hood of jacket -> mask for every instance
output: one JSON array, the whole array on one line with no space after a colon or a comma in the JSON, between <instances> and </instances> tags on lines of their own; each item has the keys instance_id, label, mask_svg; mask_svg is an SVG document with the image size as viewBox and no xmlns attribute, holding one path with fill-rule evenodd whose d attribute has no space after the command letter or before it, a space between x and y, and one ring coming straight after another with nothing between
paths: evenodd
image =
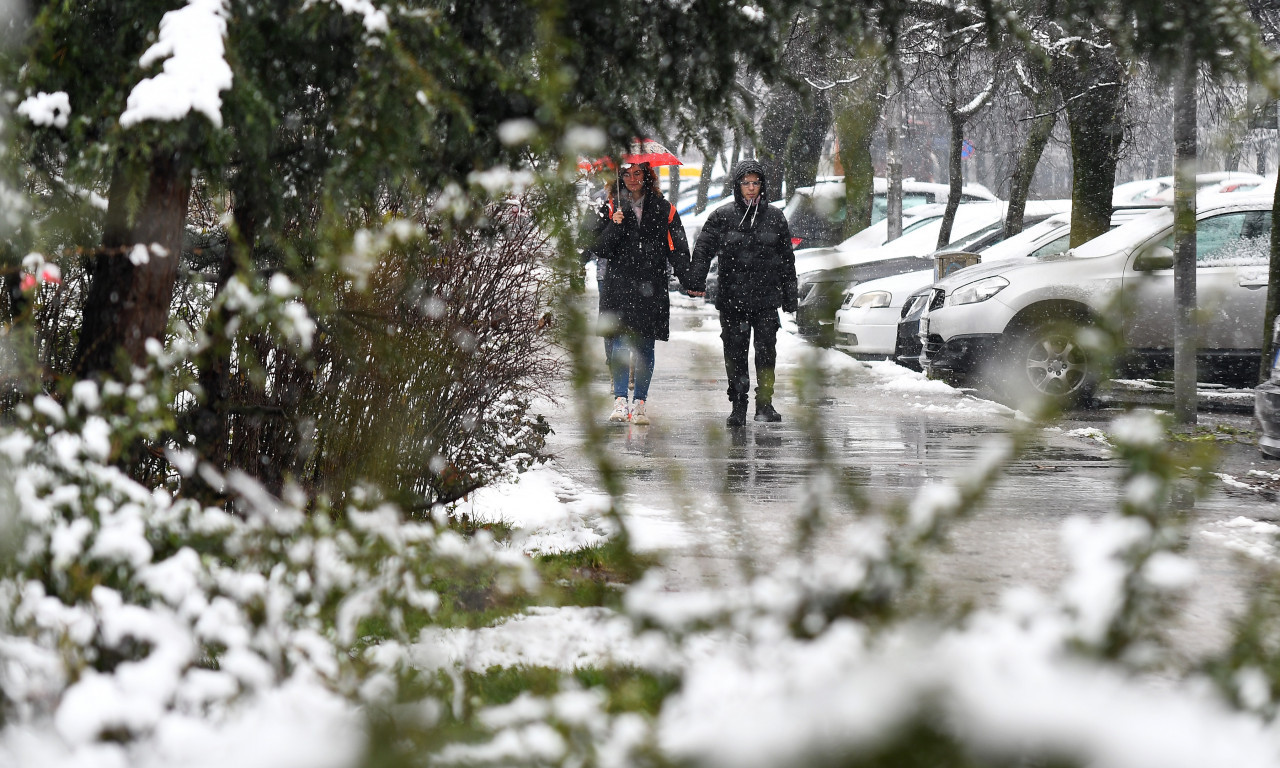
<instances>
[{"instance_id":1,"label":"hood of jacket","mask_svg":"<svg viewBox=\"0 0 1280 768\"><path fill-rule=\"evenodd\" d=\"M765 175L764 166L756 159L747 159L739 162L733 169L733 193L739 210L745 210L747 204L741 192L741 182L745 175L753 173L759 176L761 183L758 200L760 204L767 205L769 200L767 179Z\"/></svg>"}]
</instances>

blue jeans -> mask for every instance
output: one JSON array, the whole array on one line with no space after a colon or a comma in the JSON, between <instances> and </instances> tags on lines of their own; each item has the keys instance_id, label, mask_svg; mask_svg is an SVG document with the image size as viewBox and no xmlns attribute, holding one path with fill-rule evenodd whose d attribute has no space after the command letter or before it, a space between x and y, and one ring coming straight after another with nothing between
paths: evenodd
<instances>
[{"instance_id":1,"label":"blue jeans","mask_svg":"<svg viewBox=\"0 0 1280 768\"><path fill-rule=\"evenodd\" d=\"M639 338L623 334L610 338L611 347L610 362L614 397L627 397L633 354L635 359L635 383L633 400L647 400L647 394L652 377L655 361L655 340L651 338Z\"/></svg>"}]
</instances>

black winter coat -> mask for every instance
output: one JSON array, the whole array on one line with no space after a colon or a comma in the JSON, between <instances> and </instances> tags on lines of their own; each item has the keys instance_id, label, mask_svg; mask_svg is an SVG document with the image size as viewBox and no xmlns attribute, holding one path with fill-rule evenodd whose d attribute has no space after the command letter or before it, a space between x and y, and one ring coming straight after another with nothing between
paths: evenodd
<instances>
[{"instance_id":1,"label":"black winter coat","mask_svg":"<svg viewBox=\"0 0 1280 768\"><path fill-rule=\"evenodd\" d=\"M688 276L688 291L703 291L712 258L718 258L719 285L716 306L721 309L744 309L753 310L778 308L795 313L797 304L797 281L794 255L788 223L782 211L767 203L768 195L763 166L755 160L746 160L735 166L733 177L735 204L722 206L711 213L705 223L696 243ZM741 193L740 182L747 173L755 173L763 181L756 205L748 206Z\"/></svg>"},{"instance_id":2,"label":"black winter coat","mask_svg":"<svg viewBox=\"0 0 1280 768\"><path fill-rule=\"evenodd\" d=\"M642 216L638 222L629 203L607 202L600 207L595 242L591 249L596 256L607 261L600 299L601 325L607 335L622 332L664 341L669 338L669 321L668 264L684 286L690 258L687 241L680 218L668 201L650 191L645 197ZM625 216L622 224L614 224L610 216L613 204L618 204Z\"/></svg>"}]
</instances>

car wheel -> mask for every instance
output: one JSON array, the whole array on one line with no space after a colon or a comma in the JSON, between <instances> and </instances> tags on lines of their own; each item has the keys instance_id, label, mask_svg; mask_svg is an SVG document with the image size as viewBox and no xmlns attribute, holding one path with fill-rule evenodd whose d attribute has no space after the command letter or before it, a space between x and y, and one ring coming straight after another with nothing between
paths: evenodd
<instances>
[{"instance_id":1,"label":"car wheel","mask_svg":"<svg viewBox=\"0 0 1280 768\"><path fill-rule=\"evenodd\" d=\"M1019 406L1031 405L1036 401L1046 401L1062 409L1090 399L1098 379L1097 363L1078 340L1079 324L1063 320L1043 323L1017 335L1006 359L1005 376L1008 393Z\"/></svg>"}]
</instances>

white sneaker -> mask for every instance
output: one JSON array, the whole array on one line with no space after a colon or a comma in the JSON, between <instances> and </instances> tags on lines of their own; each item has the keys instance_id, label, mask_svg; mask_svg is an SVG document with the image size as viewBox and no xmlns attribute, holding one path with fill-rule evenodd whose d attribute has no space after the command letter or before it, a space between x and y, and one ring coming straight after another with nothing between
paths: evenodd
<instances>
[{"instance_id":1,"label":"white sneaker","mask_svg":"<svg viewBox=\"0 0 1280 768\"><path fill-rule=\"evenodd\" d=\"M634 402L631 419L634 424L641 425L649 425L650 421L646 413L646 404L644 400L639 400Z\"/></svg>"},{"instance_id":2,"label":"white sneaker","mask_svg":"<svg viewBox=\"0 0 1280 768\"><path fill-rule=\"evenodd\" d=\"M626 422L630 420L627 401L625 397L616 397L614 408L609 417L609 421L614 422Z\"/></svg>"}]
</instances>

